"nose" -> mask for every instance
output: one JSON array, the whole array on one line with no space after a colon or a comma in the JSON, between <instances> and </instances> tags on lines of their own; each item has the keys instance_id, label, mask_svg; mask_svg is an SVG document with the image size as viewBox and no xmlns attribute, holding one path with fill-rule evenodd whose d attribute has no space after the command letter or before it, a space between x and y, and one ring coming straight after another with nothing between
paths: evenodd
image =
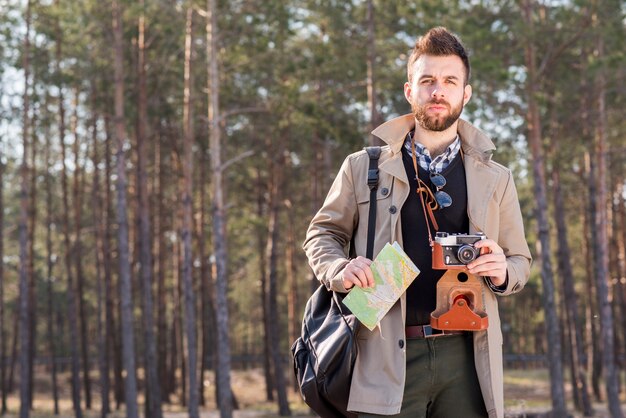
<instances>
[{"instance_id":1,"label":"nose","mask_svg":"<svg viewBox=\"0 0 626 418\"><path fill-rule=\"evenodd\" d=\"M435 85L431 93L431 97L435 99L442 99L444 96L443 88L442 90L439 85Z\"/></svg>"}]
</instances>

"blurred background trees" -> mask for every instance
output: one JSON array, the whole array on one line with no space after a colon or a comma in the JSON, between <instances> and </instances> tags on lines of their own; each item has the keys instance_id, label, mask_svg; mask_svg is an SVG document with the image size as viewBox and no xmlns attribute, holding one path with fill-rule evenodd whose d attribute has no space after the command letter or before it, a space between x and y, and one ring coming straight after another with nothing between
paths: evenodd
<instances>
[{"instance_id":1,"label":"blurred background trees","mask_svg":"<svg viewBox=\"0 0 626 418\"><path fill-rule=\"evenodd\" d=\"M7 397L21 393L21 405L32 404L38 397L71 399L75 416L91 408L105 413L123 406L134 417L139 403L148 417L160 417L164 405L181 404L195 417L199 408L219 408L225 418L239 405L229 377L232 369L260 367L264 372L267 399L276 401L279 414L291 414L287 396L293 391L288 349L298 332L305 301L316 285L300 247L309 220L320 204L344 156L370 143L370 127L410 110L402 95L406 58L417 36L440 24L459 34L471 52L473 95L463 115L491 135L498 149L494 158L514 170L529 241L535 257L531 279L522 294L500 299L506 367L550 367L552 406L557 415L574 407L590 416L592 401L607 403L611 416L620 416L619 405L626 398L626 126L621 113L626 101L626 58L624 48L626 6L620 0L554 1L521 0L447 1L298 1L286 0L184 1L0 0L0 258L0 386L3 412L7 411ZM59 380L58 373L70 373L71 380ZM563 389L566 384L573 388L570 400Z\"/></svg>"}]
</instances>

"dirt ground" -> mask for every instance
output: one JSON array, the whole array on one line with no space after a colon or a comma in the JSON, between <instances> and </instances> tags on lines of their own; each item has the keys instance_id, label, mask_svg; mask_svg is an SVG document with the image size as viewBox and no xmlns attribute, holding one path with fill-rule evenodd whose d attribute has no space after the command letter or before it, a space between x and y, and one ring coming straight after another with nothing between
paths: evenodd
<instances>
[{"instance_id":1,"label":"dirt ground","mask_svg":"<svg viewBox=\"0 0 626 418\"><path fill-rule=\"evenodd\" d=\"M518 418L545 417L550 408L550 395L548 374L547 370L506 370L505 375L505 408L507 418ZM239 403L239 410L234 413L234 418L278 418L276 402L266 402L265 397L265 387L262 372L259 368L245 371L235 371L232 375L232 386ZM33 410L31 414L31 418L66 418L73 417L69 389L70 384L69 377L62 379L63 388L60 405L61 415L53 415L53 406L47 381L50 379L46 376L36 373L36 391ZM207 405L201 407L201 418L219 418L214 401L213 376L209 374L204 382L205 393L207 397ZM294 417L305 418L313 418L308 408L302 401L298 393L289 389L290 408ZM188 414L177 399L172 398L172 404L164 405L164 418L187 418ZM91 411L85 411L84 418L99 418L100 400L98 396L98 388L95 384L92 390L94 398ZM18 417L19 405L19 393L13 392L8 400L9 413L3 416L9 418ZM604 404L594 404L594 418L608 418L609 415ZM117 411L108 416L112 418L124 418L124 411ZM568 405L572 418L583 417L573 411L573 405ZM566 399L571 399L571 387L566 384ZM626 396L622 403L626 415Z\"/></svg>"}]
</instances>

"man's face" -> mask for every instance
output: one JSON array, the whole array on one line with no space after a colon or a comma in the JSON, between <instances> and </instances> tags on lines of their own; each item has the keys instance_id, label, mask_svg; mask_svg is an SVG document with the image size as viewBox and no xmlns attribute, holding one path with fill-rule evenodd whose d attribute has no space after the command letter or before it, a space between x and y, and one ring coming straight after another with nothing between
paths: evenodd
<instances>
[{"instance_id":1,"label":"man's face","mask_svg":"<svg viewBox=\"0 0 626 418\"><path fill-rule=\"evenodd\" d=\"M454 124L460 116L464 106L469 100L471 96L471 86L464 86L465 74L465 68L461 59L455 55L443 56L421 55L413 66L412 81L405 83L404 89L406 99L411 105L412 111L418 124L424 129L434 131L444 131Z\"/></svg>"}]
</instances>

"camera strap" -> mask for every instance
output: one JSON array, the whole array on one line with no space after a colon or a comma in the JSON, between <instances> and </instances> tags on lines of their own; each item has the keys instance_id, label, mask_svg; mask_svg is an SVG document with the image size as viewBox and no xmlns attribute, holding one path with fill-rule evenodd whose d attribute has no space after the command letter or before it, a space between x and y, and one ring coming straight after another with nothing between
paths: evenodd
<instances>
[{"instance_id":1,"label":"camera strap","mask_svg":"<svg viewBox=\"0 0 626 418\"><path fill-rule=\"evenodd\" d=\"M379 177L378 162L381 152L381 147L377 146L373 147L365 147L369 157L369 164L367 182L370 192L370 196L368 222L366 258L373 260L374 243L376 223L376 211L377 207L376 196L378 187Z\"/></svg>"},{"instance_id":2,"label":"camera strap","mask_svg":"<svg viewBox=\"0 0 626 418\"><path fill-rule=\"evenodd\" d=\"M431 190L419 177L419 173L416 154L415 135L411 135L411 141L412 159L416 177L418 183L418 187L416 191L420 198L422 206L428 233L429 244L432 249L433 247L433 242L429 219L432 223L436 233L439 228L433 212L438 208L438 204ZM428 202L425 201L423 193L426 193L429 197Z\"/></svg>"}]
</instances>

